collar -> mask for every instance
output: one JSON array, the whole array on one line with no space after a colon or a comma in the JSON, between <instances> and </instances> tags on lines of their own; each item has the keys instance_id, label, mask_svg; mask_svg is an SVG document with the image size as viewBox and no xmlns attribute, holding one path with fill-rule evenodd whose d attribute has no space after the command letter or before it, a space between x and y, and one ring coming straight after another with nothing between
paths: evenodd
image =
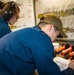
<instances>
[{"instance_id":1,"label":"collar","mask_svg":"<svg viewBox=\"0 0 74 75\"><path fill-rule=\"evenodd\" d=\"M38 25L36 26L32 27L37 30L42 31L40 27Z\"/></svg>"}]
</instances>

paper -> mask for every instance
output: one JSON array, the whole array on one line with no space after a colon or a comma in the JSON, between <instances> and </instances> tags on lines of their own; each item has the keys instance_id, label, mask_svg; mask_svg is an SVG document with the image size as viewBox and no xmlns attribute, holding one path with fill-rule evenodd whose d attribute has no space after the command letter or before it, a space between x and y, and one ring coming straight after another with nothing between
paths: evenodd
<instances>
[{"instance_id":1,"label":"paper","mask_svg":"<svg viewBox=\"0 0 74 75\"><path fill-rule=\"evenodd\" d=\"M71 60L67 60L63 58L59 57L55 57L54 60L55 63L59 66L61 71L67 68L70 61Z\"/></svg>"}]
</instances>

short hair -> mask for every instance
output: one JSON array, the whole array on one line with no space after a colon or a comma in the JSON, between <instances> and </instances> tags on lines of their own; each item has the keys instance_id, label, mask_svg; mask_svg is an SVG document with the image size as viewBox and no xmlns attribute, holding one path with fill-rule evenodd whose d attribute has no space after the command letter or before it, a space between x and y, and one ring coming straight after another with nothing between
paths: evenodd
<instances>
[{"instance_id":1,"label":"short hair","mask_svg":"<svg viewBox=\"0 0 74 75\"><path fill-rule=\"evenodd\" d=\"M43 20L41 21L43 22L39 22L38 25L40 26L44 26L46 24L42 25L44 24L40 25L42 23L52 24L56 27L57 27L59 32L63 37L67 38L67 36L63 30L63 27L62 22L60 18L61 17L59 17L55 14L51 14L53 13L46 15L45 15Z\"/></svg>"}]
</instances>

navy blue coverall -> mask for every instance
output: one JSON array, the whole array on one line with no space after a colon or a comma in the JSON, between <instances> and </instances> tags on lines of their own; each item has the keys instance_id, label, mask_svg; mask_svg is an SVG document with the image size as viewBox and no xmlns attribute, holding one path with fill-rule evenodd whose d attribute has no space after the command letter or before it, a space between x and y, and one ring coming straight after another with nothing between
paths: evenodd
<instances>
[{"instance_id":1,"label":"navy blue coverall","mask_svg":"<svg viewBox=\"0 0 74 75\"><path fill-rule=\"evenodd\" d=\"M4 20L2 16L0 16L0 38L7 34L11 32L10 27L9 29L8 23Z\"/></svg>"},{"instance_id":2,"label":"navy blue coverall","mask_svg":"<svg viewBox=\"0 0 74 75\"><path fill-rule=\"evenodd\" d=\"M47 34L40 30L42 29L38 28L35 28L36 27L32 28L27 28L17 31L10 33L6 35L0 39L0 75L32 75L32 73L33 73L35 69L37 69L39 73L39 75L74 75L74 71L70 68L67 69L61 72L59 68L55 62L53 62L53 58L54 48L52 44L52 42L50 38Z\"/></svg>"}]
</instances>

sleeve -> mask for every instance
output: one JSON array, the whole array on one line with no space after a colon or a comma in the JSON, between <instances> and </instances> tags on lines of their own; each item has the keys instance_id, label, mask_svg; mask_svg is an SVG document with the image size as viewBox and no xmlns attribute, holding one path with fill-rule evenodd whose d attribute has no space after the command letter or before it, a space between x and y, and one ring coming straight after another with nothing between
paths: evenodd
<instances>
[{"instance_id":1,"label":"sleeve","mask_svg":"<svg viewBox=\"0 0 74 75\"><path fill-rule=\"evenodd\" d=\"M11 30L7 23L2 23L1 22L2 26L0 26L0 38L1 38L5 35L11 32Z\"/></svg>"},{"instance_id":2,"label":"sleeve","mask_svg":"<svg viewBox=\"0 0 74 75\"><path fill-rule=\"evenodd\" d=\"M55 63L54 61L53 63L53 57L54 49L51 41L49 37L45 37L43 38L37 42L37 43L32 53L33 53L34 60L36 68L38 71L39 75L62 75L59 73L61 73L59 68Z\"/></svg>"},{"instance_id":3,"label":"sleeve","mask_svg":"<svg viewBox=\"0 0 74 75\"><path fill-rule=\"evenodd\" d=\"M70 68L68 68L62 71L61 72L62 75L74 75L74 70Z\"/></svg>"}]
</instances>

